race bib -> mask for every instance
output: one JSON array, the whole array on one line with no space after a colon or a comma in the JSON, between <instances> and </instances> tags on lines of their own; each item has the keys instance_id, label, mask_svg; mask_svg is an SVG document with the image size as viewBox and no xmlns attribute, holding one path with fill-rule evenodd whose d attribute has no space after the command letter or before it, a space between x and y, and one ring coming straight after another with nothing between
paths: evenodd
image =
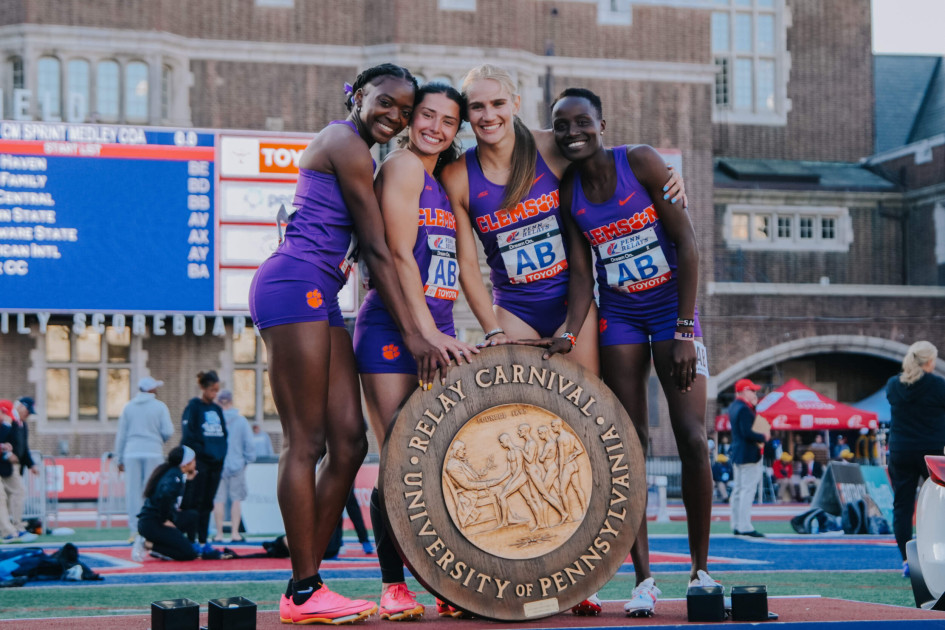
<instances>
[{"instance_id":1,"label":"race bib","mask_svg":"<svg viewBox=\"0 0 945 630\"><path fill-rule=\"evenodd\" d=\"M709 373L706 347L701 341L695 341L694 344L697 356L696 373L703 375L707 378L709 377Z\"/></svg>"},{"instance_id":2,"label":"race bib","mask_svg":"<svg viewBox=\"0 0 945 630\"><path fill-rule=\"evenodd\" d=\"M562 236L556 217L550 216L538 222L496 235L502 259L511 284L524 284L555 276L568 268Z\"/></svg>"},{"instance_id":3,"label":"race bib","mask_svg":"<svg viewBox=\"0 0 945 630\"><path fill-rule=\"evenodd\" d=\"M458 264L456 254L456 242L454 237L439 235L427 235L427 245L431 254L427 275L427 282L424 287L424 292L426 296L453 301L458 298Z\"/></svg>"},{"instance_id":4,"label":"race bib","mask_svg":"<svg viewBox=\"0 0 945 630\"><path fill-rule=\"evenodd\" d=\"M347 279L358 260L359 247L356 234L352 233L348 248L344 257L338 267Z\"/></svg>"},{"instance_id":5,"label":"race bib","mask_svg":"<svg viewBox=\"0 0 945 630\"><path fill-rule=\"evenodd\" d=\"M598 246L598 256L605 268L607 284L618 291L633 293L650 289L665 283L671 279L671 271L657 237L655 228L651 227L642 231L606 242Z\"/></svg>"}]
</instances>

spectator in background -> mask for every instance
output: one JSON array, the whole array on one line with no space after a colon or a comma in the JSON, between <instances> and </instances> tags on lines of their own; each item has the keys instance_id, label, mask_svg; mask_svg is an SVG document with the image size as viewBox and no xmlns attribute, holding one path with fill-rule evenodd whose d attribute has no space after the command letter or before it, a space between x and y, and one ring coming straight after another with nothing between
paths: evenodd
<instances>
[{"instance_id":1,"label":"spectator in background","mask_svg":"<svg viewBox=\"0 0 945 630\"><path fill-rule=\"evenodd\" d=\"M19 470L19 460L16 454L17 446L17 433L15 425L17 414L11 401L7 400L0 400L0 482L2 486L0 493L0 543L21 542L29 542L36 539L36 535L23 530L20 523L11 521L11 512L18 506L21 516L25 492Z\"/></svg>"},{"instance_id":2,"label":"spectator in background","mask_svg":"<svg viewBox=\"0 0 945 630\"><path fill-rule=\"evenodd\" d=\"M831 449L832 459L838 460L841 459L841 453L845 450L850 450L850 446L845 435L840 433Z\"/></svg>"},{"instance_id":3,"label":"spectator in background","mask_svg":"<svg viewBox=\"0 0 945 630\"><path fill-rule=\"evenodd\" d=\"M773 464L773 474L778 487L778 495L780 499L787 502L794 501L800 501L807 497L807 493L800 490L805 486L801 482L800 477L795 471L792 455L785 451L781 455Z\"/></svg>"},{"instance_id":4,"label":"spectator in background","mask_svg":"<svg viewBox=\"0 0 945 630\"><path fill-rule=\"evenodd\" d=\"M18 398L14 406L18 417L14 419L14 425L17 429L17 435L18 449L16 454L20 461L20 465L19 469L21 474L28 468L33 475L39 475L39 470L35 465L30 452L28 436L28 418L35 414L35 403L33 398L26 396Z\"/></svg>"},{"instance_id":5,"label":"spectator in background","mask_svg":"<svg viewBox=\"0 0 945 630\"><path fill-rule=\"evenodd\" d=\"M814 441L808 447L808 451L814 453L814 456L817 462L822 465L826 465L830 459L828 446L824 442L823 436L819 433L814 436Z\"/></svg>"},{"instance_id":6,"label":"spectator in background","mask_svg":"<svg viewBox=\"0 0 945 630\"><path fill-rule=\"evenodd\" d=\"M200 555L200 547L194 541L197 518L195 510L178 510L178 502L185 489L185 480L192 480L196 474L195 452L186 445L172 448L167 457L152 473L144 489L144 503L137 519L140 534L136 537L131 556L135 562L143 562L146 550L145 541L152 542L152 556L162 559L185 561L194 560Z\"/></svg>"},{"instance_id":7,"label":"spectator in background","mask_svg":"<svg viewBox=\"0 0 945 630\"><path fill-rule=\"evenodd\" d=\"M886 393L891 409L888 470L894 493L893 518L893 531L903 559L903 575L909 575L905 545L912 538L916 491L919 479L926 476L925 455L941 455L945 446L945 379L933 373L937 356L937 347L926 341L918 341L911 346L903 360L901 373L889 379L886 386Z\"/></svg>"},{"instance_id":8,"label":"spectator in background","mask_svg":"<svg viewBox=\"0 0 945 630\"><path fill-rule=\"evenodd\" d=\"M15 474L8 480L12 483L20 486L22 499L11 503L9 507L11 520L18 531L25 531L23 516L25 504L26 490L23 479L23 472L28 469L35 476L39 474L39 468L35 466L30 450L28 438L28 418L35 413L34 400L30 397L24 396L15 401L12 427L13 433L13 452L19 461L19 465L14 467Z\"/></svg>"},{"instance_id":9,"label":"spectator in background","mask_svg":"<svg viewBox=\"0 0 945 630\"><path fill-rule=\"evenodd\" d=\"M823 476L823 466L816 458L815 454L812 450L808 450L803 455L799 473L802 483L807 487L808 495L812 496L816 491Z\"/></svg>"},{"instance_id":10,"label":"spectator in background","mask_svg":"<svg viewBox=\"0 0 945 630\"><path fill-rule=\"evenodd\" d=\"M212 547L207 541L210 516L223 468L223 464L227 451L227 431L222 409L214 401L220 389L219 377L213 370L198 373L197 380L202 392L200 396L190 400L182 415L182 445L190 447L196 454L196 476L188 481L181 506L182 510L193 509L198 513L197 539L203 546L202 553L213 552Z\"/></svg>"},{"instance_id":11,"label":"spectator in background","mask_svg":"<svg viewBox=\"0 0 945 630\"><path fill-rule=\"evenodd\" d=\"M241 520L241 502L246 499L247 493L245 474L246 465L256 460L256 451L249 423L233 405L233 395L231 391L224 389L217 396L216 400L222 409L227 431L227 448L220 481L214 503L214 518L217 532L215 540L222 540L224 514L227 501L231 503L230 516L232 542L240 542L244 540L239 531Z\"/></svg>"},{"instance_id":12,"label":"spectator in background","mask_svg":"<svg viewBox=\"0 0 945 630\"><path fill-rule=\"evenodd\" d=\"M167 405L156 398L156 391L164 382L148 376L138 380L138 394L124 406L120 415L114 449L119 472L123 473L130 536L128 542L133 542L138 532L137 517L143 505L143 492L150 475L164 460L164 445L173 434L174 430Z\"/></svg>"},{"instance_id":13,"label":"spectator in background","mask_svg":"<svg viewBox=\"0 0 945 630\"><path fill-rule=\"evenodd\" d=\"M718 496L721 501L728 503L733 482L733 469L728 457L723 454L718 454L715 458L715 462L712 466L712 474Z\"/></svg>"},{"instance_id":14,"label":"spectator in background","mask_svg":"<svg viewBox=\"0 0 945 630\"><path fill-rule=\"evenodd\" d=\"M721 435L719 437L717 449L718 454L727 455L725 456L730 457L731 445L730 440L728 435Z\"/></svg>"},{"instance_id":15,"label":"spectator in background","mask_svg":"<svg viewBox=\"0 0 945 630\"><path fill-rule=\"evenodd\" d=\"M858 462L862 465L876 465L878 460L876 436L874 431L867 428L862 428L855 444L855 454Z\"/></svg>"},{"instance_id":16,"label":"spectator in background","mask_svg":"<svg viewBox=\"0 0 945 630\"><path fill-rule=\"evenodd\" d=\"M259 422L253 422L252 427L253 441L255 450L256 458L273 457L274 453L271 439L268 433L262 430L262 424Z\"/></svg>"},{"instance_id":17,"label":"spectator in background","mask_svg":"<svg viewBox=\"0 0 945 630\"><path fill-rule=\"evenodd\" d=\"M763 443L770 441L770 428L761 433L753 431L752 426L756 416L755 409L758 399L757 391L761 388L748 379L741 379L735 383L736 399L729 408L729 414L732 430L732 458L734 466L734 484L731 500L731 526L735 536L765 537L752 526L750 513L753 500L764 471L761 452Z\"/></svg>"}]
</instances>

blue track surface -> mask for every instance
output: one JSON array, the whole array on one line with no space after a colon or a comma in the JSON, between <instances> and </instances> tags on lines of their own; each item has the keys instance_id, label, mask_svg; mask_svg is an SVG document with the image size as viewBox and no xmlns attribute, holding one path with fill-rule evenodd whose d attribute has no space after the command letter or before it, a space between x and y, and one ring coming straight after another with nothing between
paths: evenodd
<instances>
[{"instance_id":1,"label":"blue track surface","mask_svg":"<svg viewBox=\"0 0 945 630\"><path fill-rule=\"evenodd\" d=\"M898 568L902 564L892 536L834 536L826 537L770 536L764 539L749 539L724 535L712 537L710 548L710 571L726 572L739 571L788 571L889 570ZM195 570L182 575L164 572L107 574L104 582L84 582L72 583L57 581L28 583L27 587L39 587L77 585L97 585L148 584L185 581L191 582L253 581L286 580L290 570L241 570L252 565L252 559L240 562L240 569L224 571L200 571L198 559L193 566ZM649 538L653 572L687 571L689 567L689 545L685 536L657 536ZM363 558L346 558L341 562L325 561L320 572L327 579L380 579L380 571L375 557ZM91 553L105 544L80 545L80 556L93 571L120 565L107 556ZM632 565L626 562L617 573L633 573ZM257 551L258 547L245 547L247 554ZM345 541L354 548L357 541ZM244 547L234 547L239 554ZM90 553L82 556L82 549Z\"/></svg>"}]
</instances>

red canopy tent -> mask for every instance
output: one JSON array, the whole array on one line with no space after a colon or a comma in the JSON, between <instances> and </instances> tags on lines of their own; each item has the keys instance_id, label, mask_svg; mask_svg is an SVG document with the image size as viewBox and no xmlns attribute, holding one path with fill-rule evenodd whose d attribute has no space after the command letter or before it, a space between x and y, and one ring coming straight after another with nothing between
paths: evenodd
<instances>
[{"instance_id":1,"label":"red canopy tent","mask_svg":"<svg viewBox=\"0 0 945 630\"><path fill-rule=\"evenodd\" d=\"M796 430L818 431L827 430L857 430L863 428L876 429L878 425L877 414L873 412L859 409L834 401L812 390L796 379L791 379L767 395L757 405L756 412L770 423L773 430L791 431ZM731 430L729 419L726 413L716 417L716 430L723 431Z\"/></svg>"}]
</instances>

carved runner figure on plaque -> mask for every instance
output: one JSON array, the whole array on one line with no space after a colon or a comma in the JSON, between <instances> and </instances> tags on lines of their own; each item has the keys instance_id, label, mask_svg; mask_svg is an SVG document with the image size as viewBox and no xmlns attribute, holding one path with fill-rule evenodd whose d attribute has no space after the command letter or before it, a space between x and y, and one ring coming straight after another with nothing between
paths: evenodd
<instances>
[{"instance_id":1,"label":"carved runner figure on plaque","mask_svg":"<svg viewBox=\"0 0 945 630\"><path fill-rule=\"evenodd\" d=\"M622 405L600 380L561 356L542 361L542 349L510 345L484 349L472 364L451 368L445 385L436 385L432 391L416 391L407 399L392 429L381 463L380 487L383 510L401 555L416 578L436 595L479 616L502 620L521 620L551 615L568 609L605 585L626 559L645 510L645 464L637 436Z\"/></svg>"}]
</instances>

